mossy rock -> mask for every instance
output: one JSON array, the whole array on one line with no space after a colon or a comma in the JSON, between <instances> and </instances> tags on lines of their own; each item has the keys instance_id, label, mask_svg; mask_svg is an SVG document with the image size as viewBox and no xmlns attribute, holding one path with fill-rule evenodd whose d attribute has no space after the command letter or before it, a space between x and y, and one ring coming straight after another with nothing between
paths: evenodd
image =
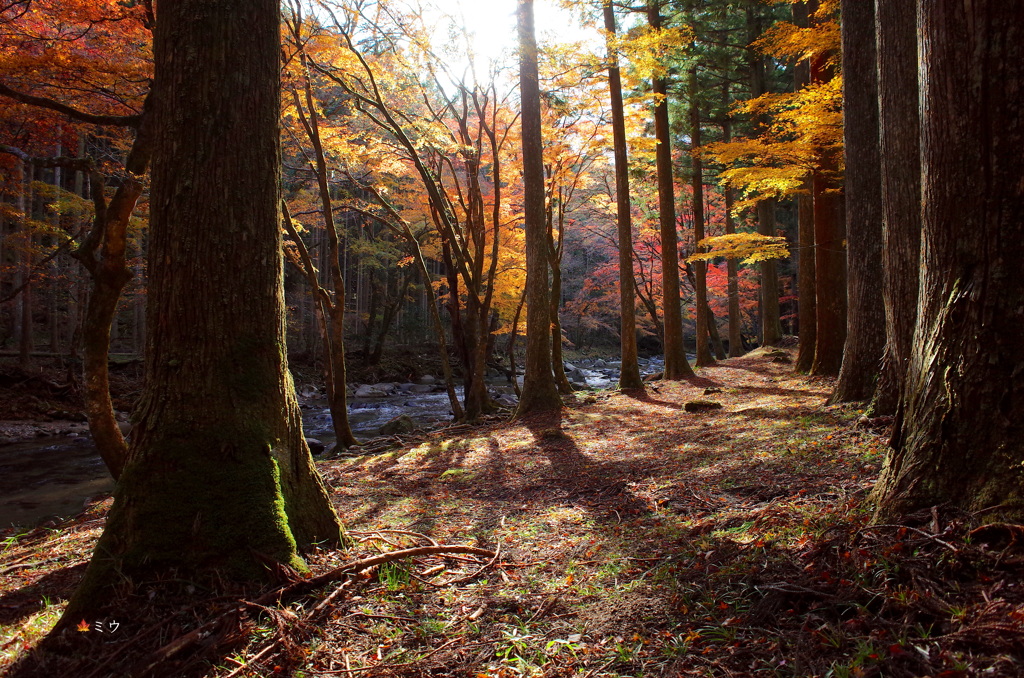
<instances>
[{"instance_id":1,"label":"mossy rock","mask_svg":"<svg viewBox=\"0 0 1024 678\"><path fill-rule=\"evenodd\" d=\"M417 427L412 418L403 414L391 419L380 427L379 432L382 435L394 435L412 432Z\"/></svg>"}]
</instances>

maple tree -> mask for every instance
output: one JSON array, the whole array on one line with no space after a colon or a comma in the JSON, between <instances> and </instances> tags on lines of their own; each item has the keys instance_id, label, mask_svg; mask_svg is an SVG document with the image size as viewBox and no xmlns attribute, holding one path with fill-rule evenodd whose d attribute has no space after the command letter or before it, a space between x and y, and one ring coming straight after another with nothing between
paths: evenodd
<instances>
[{"instance_id":1,"label":"maple tree","mask_svg":"<svg viewBox=\"0 0 1024 678\"><path fill-rule=\"evenodd\" d=\"M60 165L89 174L91 198L94 204L93 227L72 252L93 279L83 326L85 408L94 441L113 476L118 478L126 460L127 446L115 419L109 392L108 361L111 323L124 287L132 275L127 262L127 227L144 188L143 178L149 162L151 125L146 88L151 67L148 60L149 30L153 21L152 7L145 3L129 8L118 2L81 3L45 2L16 2L4 7L0 24L4 33L0 55L5 74L0 84L0 95L24 105L56 112L80 124L131 127L135 133L126 154L117 190L108 198L105 177L94 162L86 158L49 160L30 157L19 149L8 147L23 163ZM112 58L113 45L131 45L127 59ZM27 346L31 330L31 317L22 319L23 344Z\"/></svg>"},{"instance_id":2,"label":"maple tree","mask_svg":"<svg viewBox=\"0 0 1024 678\"><path fill-rule=\"evenodd\" d=\"M292 1L286 21L290 46L295 52L291 59L297 68L296 79L298 83L292 85L290 94L292 108L311 147L310 167L316 178L321 215L328 240L327 264L330 275L330 289L324 289L320 284L312 261L284 205L284 225L299 254L294 263L301 268L315 297L325 350L325 370L327 398L337 442L341 446L348 447L357 443L349 424L346 397L347 386L345 356L345 282L340 263L340 239L334 213L327 161L320 129L320 115L315 102L308 58L304 46L307 39L304 30L301 4Z\"/></svg>"},{"instance_id":3,"label":"maple tree","mask_svg":"<svg viewBox=\"0 0 1024 678\"><path fill-rule=\"evenodd\" d=\"M492 83L484 85L453 79L454 94L447 94L440 78L451 76L420 36L404 23L396 28L408 32L410 51L404 55L394 50L379 54L365 54L354 41L351 28L333 6L324 6L334 21L331 27L346 48L331 61L311 61L314 68L350 96L353 108L393 143L392 159L412 170L428 195L423 209L438 232L445 269L449 317L463 368L465 387L464 414L471 420L492 409L484 378L491 343L490 338L504 227L516 220L502 194L502 168L514 117ZM415 62L429 73L429 83L395 81L394 65L405 65L410 73ZM408 107L395 105L403 101Z\"/></svg>"}]
</instances>

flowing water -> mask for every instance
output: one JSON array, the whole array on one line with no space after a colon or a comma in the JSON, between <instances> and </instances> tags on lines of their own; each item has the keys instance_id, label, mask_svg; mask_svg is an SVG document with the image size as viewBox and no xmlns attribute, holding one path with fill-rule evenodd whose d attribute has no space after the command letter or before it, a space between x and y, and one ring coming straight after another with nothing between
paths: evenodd
<instances>
[{"instance_id":1,"label":"flowing water","mask_svg":"<svg viewBox=\"0 0 1024 678\"><path fill-rule=\"evenodd\" d=\"M35 525L50 518L74 515L92 498L110 495L114 485L89 436L65 436L44 438L31 441L0 445L0 531L12 525ZM421 428L450 421L452 416L447 393L438 387L428 394L406 390L410 385L397 385L395 394L370 398L350 398L348 402L351 427L357 438L368 439L377 435L381 425L405 413ZM327 445L334 441L331 418L323 399L308 398L303 406L304 428L307 438L315 438ZM608 388L617 378L617 364L586 360L569 375L578 385L593 388ZM506 380L497 378L488 382L491 394L509 404L514 402L513 388ZM649 374L662 368L659 360L653 359L642 363L642 371Z\"/></svg>"}]
</instances>

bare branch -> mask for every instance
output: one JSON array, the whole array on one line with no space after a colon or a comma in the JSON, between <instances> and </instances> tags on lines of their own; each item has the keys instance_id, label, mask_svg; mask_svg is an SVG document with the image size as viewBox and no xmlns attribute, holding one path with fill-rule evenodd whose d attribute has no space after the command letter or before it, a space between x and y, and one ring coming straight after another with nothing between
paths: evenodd
<instances>
[{"instance_id":1,"label":"bare branch","mask_svg":"<svg viewBox=\"0 0 1024 678\"><path fill-rule=\"evenodd\" d=\"M14 90L0 82L0 95L7 97L25 104L48 109L64 114L73 119L90 124L129 127L137 127L141 121L141 114L124 116L110 115L97 115L84 112L62 103L43 97L38 97Z\"/></svg>"}]
</instances>

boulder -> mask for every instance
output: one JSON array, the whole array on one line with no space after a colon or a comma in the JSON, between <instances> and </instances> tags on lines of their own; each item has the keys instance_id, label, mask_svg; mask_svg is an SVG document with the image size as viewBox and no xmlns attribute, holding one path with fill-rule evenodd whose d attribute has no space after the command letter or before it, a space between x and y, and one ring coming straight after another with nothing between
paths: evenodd
<instances>
[{"instance_id":1,"label":"boulder","mask_svg":"<svg viewBox=\"0 0 1024 678\"><path fill-rule=\"evenodd\" d=\"M494 398L494 400L499 406L507 408L514 408L518 405L518 400L514 396L507 394L502 394Z\"/></svg>"},{"instance_id":2,"label":"boulder","mask_svg":"<svg viewBox=\"0 0 1024 678\"><path fill-rule=\"evenodd\" d=\"M306 438L306 442L310 450L311 454L316 455L320 455L325 451L326 447L325 443L318 439L314 438Z\"/></svg>"},{"instance_id":3,"label":"boulder","mask_svg":"<svg viewBox=\"0 0 1024 678\"><path fill-rule=\"evenodd\" d=\"M416 428L416 424L409 415L402 414L390 420L381 426L379 430L380 435L393 435L412 432Z\"/></svg>"},{"instance_id":4,"label":"boulder","mask_svg":"<svg viewBox=\"0 0 1024 678\"><path fill-rule=\"evenodd\" d=\"M432 375L422 375L417 381L418 384L425 385L432 385L440 381Z\"/></svg>"},{"instance_id":5,"label":"boulder","mask_svg":"<svg viewBox=\"0 0 1024 678\"><path fill-rule=\"evenodd\" d=\"M581 369L575 369L565 375L570 381L575 382L586 383L586 379L588 375L586 371Z\"/></svg>"},{"instance_id":6,"label":"boulder","mask_svg":"<svg viewBox=\"0 0 1024 678\"><path fill-rule=\"evenodd\" d=\"M368 398L385 397L392 394L395 389L393 384L386 383L380 384L366 384L358 386L354 394L355 398Z\"/></svg>"},{"instance_id":7,"label":"boulder","mask_svg":"<svg viewBox=\"0 0 1024 678\"><path fill-rule=\"evenodd\" d=\"M572 372L577 370L578 368L574 365L570 363L566 362L563 363L563 368L566 373Z\"/></svg>"}]
</instances>

